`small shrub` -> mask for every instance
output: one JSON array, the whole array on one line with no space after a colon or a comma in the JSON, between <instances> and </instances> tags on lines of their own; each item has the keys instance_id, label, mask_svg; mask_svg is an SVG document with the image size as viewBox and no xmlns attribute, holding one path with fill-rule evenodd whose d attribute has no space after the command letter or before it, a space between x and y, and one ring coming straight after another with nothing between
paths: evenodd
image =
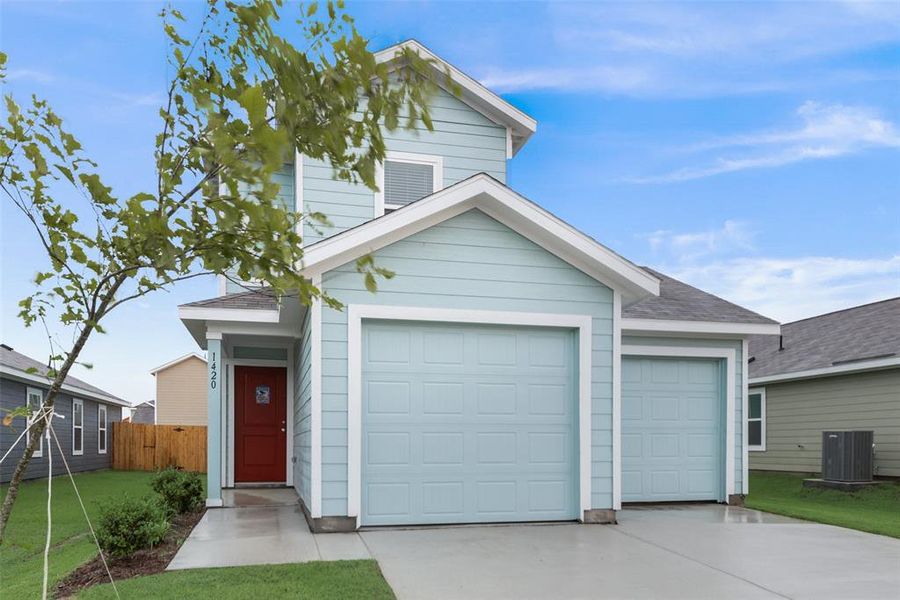
<instances>
[{"instance_id":1,"label":"small shrub","mask_svg":"<svg viewBox=\"0 0 900 600\"><path fill-rule=\"evenodd\" d=\"M204 493L202 479L198 473L179 470L173 468L169 468L157 473L152 482L152 487L160 496L163 503L172 515L185 513L199 509L204 504Z\"/></svg>"},{"instance_id":2,"label":"small shrub","mask_svg":"<svg viewBox=\"0 0 900 600\"><path fill-rule=\"evenodd\" d=\"M165 509L159 502L148 498L133 499L128 497L124 497L101 506L97 534L100 545L107 554L117 557L129 556L138 550L151 547L162 541L169 527L169 523Z\"/></svg>"}]
</instances>

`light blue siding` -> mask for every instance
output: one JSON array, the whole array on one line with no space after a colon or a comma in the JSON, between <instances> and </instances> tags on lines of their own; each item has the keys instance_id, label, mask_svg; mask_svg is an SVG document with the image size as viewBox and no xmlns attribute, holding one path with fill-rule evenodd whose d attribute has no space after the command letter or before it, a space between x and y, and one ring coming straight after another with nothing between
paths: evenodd
<instances>
[{"instance_id":1,"label":"light blue siding","mask_svg":"<svg viewBox=\"0 0 900 600\"><path fill-rule=\"evenodd\" d=\"M376 321L363 323L362 358L362 525L568 520L578 517L578 404L576 376L576 335L570 329Z\"/></svg>"},{"instance_id":2,"label":"light blue siding","mask_svg":"<svg viewBox=\"0 0 900 600\"><path fill-rule=\"evenodd\" d=\"M724 390L724 365L722 359L695 359L640 357L624 356L622 367L622 450L622 502L649 502L725 500L723 466L725 397Z\"/></svg>"},{"instance_id":3,"label":"light blue siding","mask_svg":"<svg viewBox=\"0 0 900 600\"><path fill-rule=\"evenodd\" d=\"M324 274L323 285L328 292L346 304L355 303L545 313L583 314L592 316L592 508L611 508L612 322L612 290L477 210L472 210L375 252L375 264L395 271L396 277L380 282L377 294L367 293L362 278L351 264ZM322 421L323 467L323 512L324 516L347 515L347 313L323 307Z\"/></svg>"},{"instance_id":4,"label":"light blue siding","mask_svg":"<svg viewBox=\"0 0 900 600\"><path fill-rule=\"evenodd\" d=\"M293 470L294 474L294 488L309 510L311 507L311 343L311 321L309 317L310 311L306 309L301 324L301 337L295 343L293 348L294 368L294 412L293 416L294 458Z\"/></svg>"},{"instance_id":5,"label":"light blue siding","mask_svg":"<svg viewBox=\"0 0 900 600\"><path fill-rule=\"evenodd\" d=\"M284 164L282 168L273 175L273 181L279 185L279 191L277 195L277 201L288 211L295 211L296 209L294 170L294 165L292 161ZM226 293L238 293L247 290L243 287L230 281L226 282Z\"/></svg>"},{"instance_id":6,"label":"light blue siding","mask_svg":"<svg viewBox=\"0 0 900 600\"><path fill-rule=\"evenodd\" d=\"M734 450L735 462L734 472L735 493L741 493L743 481L742 455L742 436L743 432L742 415L744 402L742 381L745 364L745 358L742 352L742 342L738 340L721 340L659 337L625 336L622 341L623 345L648 345L665 346L729 348L736 350L735 385L735 420L734 424L735 444Z\"/></svg>"},{"instance_id":7,"label":"light blue siding","mask_svg":"<svg viewBox=\"0 0 900 600\"><path fill-rule=\"evenodd\" d=\"M442 89L431 101L431 114L434 130L430 131L421 124L411 131L403 128L385 134L385 141L388 151L435 155L443 157L443 185L447 187L480 172L489 174L501 181L506 182L506 129L494 123ZM335 180L331 166L323 161L305 158L303 167L303 194L304 212L320 212L327 216L332 225L317 231L313 223L307 222L304 227L304 244L310 244L370 220L374 217L374 192L362 184L354 184Z\"/></svg>"}]
</instances>

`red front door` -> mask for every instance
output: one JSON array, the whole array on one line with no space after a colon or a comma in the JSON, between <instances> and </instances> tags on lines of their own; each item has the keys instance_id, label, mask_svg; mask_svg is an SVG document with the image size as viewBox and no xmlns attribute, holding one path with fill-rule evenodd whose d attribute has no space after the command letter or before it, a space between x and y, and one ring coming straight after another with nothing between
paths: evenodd
<instances>
[{"instance_id":1,"label":"red front door","mask_svg":"<svg viewBox=\"0 0 900 600\"><path fill-rule=\"evenodd\" d=\"M286 368L235 366L235 482L286 482Z\"/></svg>"}]
</instances>

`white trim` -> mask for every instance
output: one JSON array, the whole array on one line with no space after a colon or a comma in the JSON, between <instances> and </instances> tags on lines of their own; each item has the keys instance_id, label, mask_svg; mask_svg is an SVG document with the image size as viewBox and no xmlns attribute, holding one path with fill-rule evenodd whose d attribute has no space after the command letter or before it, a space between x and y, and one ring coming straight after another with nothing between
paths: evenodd
<instances>
[{"instance_id":1,"label":"white trim","mask_svg":"<svg viewBox=\"0 0 900 600\"><path fill-rule=\"evenodd\" d=\"M34 394L39 395L40 399L38 404L37 411L40 411L43 406L44 400L44 389L28 386L26 388L26 408L30 414L31 408L30 397ZM31 426L33 422L30 415L26 417L26 445L30 443L31 433ZM43 456L43 438L40 438L32 456L38 458Z\"/></svg>"},{"instance_id":2,"label":"white trim","mask_svg":"<svg viewBox=\"0 0 900 600\"><path fill-rule=\"evenodd\" d=\"M311 333L310 338L310 403L310 505L309 509L312 518L320 518L322 514L322 376L322 300L314 300L309 309ZM316 277L311 281L314 287L321 290L322 282L321 277Z\"/></svg>"},{"instance_id":3,"label":"white trim","mask_svg":"<svg viewBox=\"0 0 900 600\"><path fill-rule=\"evenodd\" d=\"M304 273L307 277L319 275L474 208L478 209L609 287L623 291L623 301L633 301L659 293L659 280L647 272L518 194L486 174L478 174L384 216L315 243L306 249Z\"/></svg>"},{"instance_id":4,"label":"white trim","mask_svg":"<svg viewBox=\"0 0 900 600\"><path fill-rule=\"evenodd\" d=\"M98 454L104 455L107 454L108 448L108 421L107 406L98 403L97 423L98 421L98 431L97 444ZM101 422L100 415L103 415L103 426L101 429ZM100 441L103 440L103 447L101 447Z\"/></svg>"},{"instance_id":5,"label":"white trim","mask_svg":"<svg viewBox=\"0 0 900 600\"><path fill-rule=\"evenodd\" d=\"M227 277L223 274L216 275L218 296L223 296L227 295Z\"/></svg>"},{"instance_id":6,"label":"white trim","mask_svg":"<svg viewBox=\"0 0 900 600\"><path fill-rule=\"evenodd\" d=\"M460 88L461 100L494 122L504 125L515 131L516 142L513 147L513 153L517 152L537 129L537 121L501 98L473 79L439 57L415 40L409 40L375 53L377 63L386 63L396 60L398 53L405 49L410 49L421 57L434 62L434 69L439 76L449 75L450 80Z\"/></svg>"},{"instance_id":7,"label":"white trim","mask_svg":"<svg viewBox=\"0 0 900 600\"><path fill-rule=\"evenodd\" d=\"M621 484L622 472L621 465L621 375L622 356L621 313L621 295L614 289L613 296L612 372L612 498L613 510L621 510Z\"/></svg>"},{"instance_id":8,"label":"white trim","mask_svg":"<svg viewBox=\"0 0 900 600\"><path fill-rule=\"evenodd\" d=\"M73 456L80 456L84 454L84 415L85 417L84 408L84 403L82 399L73 398L72 403L72 452ZM81 434L81 448L76 451L75 444L75 430L80 428ZM75 416L75 406L77 405L81 407L81 424L77 426Z\"/></svg>"},{"instance_id":9,"label":"white trim","mask_svg":"<svg viewBox=\"0 0 900 600\"><path fill-rule=\"evenodd\" d=\"M578 373L579 407L579 520L584 519L584 511L591 509L591 413L592 319L590 315L581 315L546 313L529 313L394 306L352 304L347 306L348 384L348 516L355 517L359 527L361 511L362 387L361 380L362 350L362 319L380 319L453 323L480 323L498 325L557 327L577 330L579 342Z\"/></svg>"},{"instance_id":10,"label":"white trim","mask_svg":"<svg viewBox=\"0 0 900 600\"><path fill-rule=\"evenodd\" d=\"M292 361L292 344L287 345L275 343L266 345L258 344L257 347L276 348L285 348L287 352L287 360L222 358L224 369L227 374L226 389L226 410L222 412L227 414L227 421L224 425L225 433L223 437L225 449L223 455L228 457L223 467L223 475L222 479L225 483L224 487L232 488L236 486L234 465L235 439L236 432L235 423L235 386L234 367L238 366L255 367L266 367L285 368L285 382L286 404L285 412L286 438L286 462L285 485L293 486L293 474L292 461L294 446L294 442L292 434L293 422L294 390L292 376L293 372Z\"/></svg>"},{"instance_id":11,"label":"white trim","mask_svg":"<svg viewBox=\"0 0 900 600\"><path fill-rule=\"evenodd\" d=\"M209 508L224 507L224 500L220 498L207 498L205 502L205 506Z\"/></svg>"},{"instance_id":12,"label":"white trim","mask_svg":"<svg viewBox=\"0 0 900 600\"><path fill-rule=\"evenodd\" d=\"M752 377L749 381L750 385L780 382L784 382L802 379L850 374L861 372L891 368L900 366L900 357L895 356L879 359L855 362L826 367L759 377Z\"/></svg>"},{"instance_id":13,"label":"white trim","mask_svg":"<svg viewBox=\"0 0 900 600\"><path fill-rule=\"evenodd\" d=\"M64 382L60 390L73 395L83 396L92 400L129 408L133 405L125 401L105 394L90 391ZM34 383L49 387L51 386L52 380L36 373L30 373L4 365L0 365L0 374L5 375L11 378L27 383Z\"/></svg>"},{"instance_id":14,"label":"white trim","mask_svg":"<svg viewBox=\"0 0 900 600\"><path fill-rule=\"evenodd\" d=\"M695 333L729 335L776 335L780 333L780 324L769 324L699 321L623 318L621 327L627 332L676 333Z\"/></svg>"},{"instance_id":15,"label":"white trim","mask_svg":"<svg viewBox=\"0 0 900 600\"><path fill-rule=\"evenodd\" d=\"M403 163L431 165L433 172L433 180L432 193L440 191L444 187L443 178L443 156L437 155L390 151L386 151L384 160ZM386 208L393 210L403 207L405 205L393 204L386 204L384 200L384 163L377 163L375 169L376 188L374 206L374 216L378 217L383 215Z\"/></svg>"},{"instance_id":16,"label":"white trim","mask_svg":"<svg viewBox=\"0 0 900 600\"><path fill-rule=\"evenodd\" d=\"M304 162L304 158L302 154L295 149L294 158L294 190L295 212L302 215L304 207L304 180L303 176ZM302 220L297 223L301 229L298 233L302 236Z\"/></svg>"},{"instance_id":17,"label":"white trim","mask_svg":"<svg viewBox=\"0 0 900 600\"><path fill-rule=\"evenodd\" d=\"M748 438L749 398L749 341L746 339L742 339L742 379L741 383L742 395L742 486L741 492L745 495L749 493L749 442Z\"/></svg>"},{"instance_id":18,"label":"white trim","mask_svg":"<svg viewBox=\"0 0 900 600\"><path fill-rule=\"evenodd\" d=\"M205 357L195 352L191 352L180 357L163 364L151 370L149 374L154 375L160 371L176 365L188 359L193 357L199 359L205 363L207 362Z\"/></svg>"},{"instance_id":19,"label":"white trim","mask_svg":"<svg viewBox=\"0 0 900 600\"><path fill-rule=\"evenodd\" d=\"M627 345L622 348L623 355L696 358L718 358L726 360L726 375L725 454L725 488L724 501L727 502L728 496L735 493L735 422L736 351L730 348L657 346Z\"/></svg>"},{"instance_id":20,"label":"white trim","mask_svg":"<svg viewBox=\"0 0 900 600\"><path fill-rule=\"evenodd\" d=\"M748 450L754 452L766 452L766 411L767 405L766 391L765 387L754 387L748 389L747 403L746 401L748 420L749 418L749 394L759 394L761 397L760 409L761 409L759 420L761 425L761 445L749 446L749 438L748 441Z\"/></svg>"},{"instance_id":21,"label":"white trim","mask_svg":"<svg viewBox=\"0 0 900 600\"><path fill-rule=\"evenodd\" d=\"M178 310L178 317L183 320L192 320L233 321L263 323L278 323L280 310L256 309L212 308L196 306L181 306Z\"/></svg>"},{"instance_id":22,"label":"white trim","mask_svg":"<svg viewBox=\"0 0 900 600\"><path fill-rule=\"evenodd\" d=\"M509 126L506 129L506 156L507 160L512 159L515 153L513 146L512 130Z\"/></svg>"}]
</instances>

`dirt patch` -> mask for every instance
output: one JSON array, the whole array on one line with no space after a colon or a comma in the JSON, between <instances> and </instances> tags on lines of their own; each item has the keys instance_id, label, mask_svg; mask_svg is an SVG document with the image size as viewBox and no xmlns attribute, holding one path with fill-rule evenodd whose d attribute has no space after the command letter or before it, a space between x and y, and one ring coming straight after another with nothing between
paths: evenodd
<instances>
[{"instance_id":1,"label":"dirt patch","mask_svg":"<svg viewBox=\"0 0 900 600\"><path fill-rule=\"evenodd\" d=\"M152 548L141 550L126 558L109 558L108 562L113 578L117 581L139 576L150 575L163 572L178 550L205 512L201 511L176 516L172 521L169 529L162 543ZM99 555L72 572L58 584L54 594L56 598L72 598L82 589L110 581Z\"/></svg>"}]
</instances>

